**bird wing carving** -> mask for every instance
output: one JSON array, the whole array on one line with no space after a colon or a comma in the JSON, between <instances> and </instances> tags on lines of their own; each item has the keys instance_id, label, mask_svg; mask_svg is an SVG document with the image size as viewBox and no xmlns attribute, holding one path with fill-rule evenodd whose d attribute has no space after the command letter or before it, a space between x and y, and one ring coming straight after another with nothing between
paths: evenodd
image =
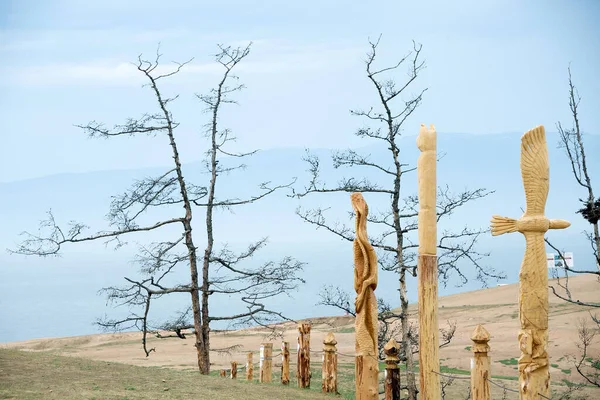
<instances>
[{"instance_id":1,"label":"bird wing carving","mask_svg":"<svg viewBox=\"0 0 600 400\"><path fill-rule=\"evenodd\" d=\"M539 126L523 134L521 141L521 171L526 199L526 208L524 216L543 215L548 194L549 188L549 173L548 152L545 134L545 130L543 126Z\"/></svg>"}]
</instances>

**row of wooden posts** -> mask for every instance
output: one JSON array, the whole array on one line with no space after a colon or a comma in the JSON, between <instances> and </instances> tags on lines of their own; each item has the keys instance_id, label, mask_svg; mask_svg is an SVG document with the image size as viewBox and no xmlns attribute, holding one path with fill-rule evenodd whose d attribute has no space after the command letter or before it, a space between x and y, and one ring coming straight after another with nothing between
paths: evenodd
<instances>
[{"instance_id":1,"label":"row of wooden posts","mask_svg":"<svg viewBox=\"0 0 600 400\"><path fill-rule=\"evenodd\" d=\"M491 400L489 381L490 377L490 359L488 355L490 335L482 325L478 325L471 336L473 356L471 363L471 394L473 400ZM400 400L399 344L392 338L384 347L385 359L385 375L384 384L386 400ZM334 335L331 331L326 336L323 342L322 375L322 392L329 393L338 393L337 382L337 364L338 360L337 343ZM311 383L310 360L310 336L311 324L303 323L298 326L297 383L299 388L309 388ZM262 383L272 382L272 369L273 343L263 343L260 348L260 357L258 381ZM290 359L289 342L283 341L281 347L282 364L281 369L281 384L290 385ZM247 355L246 370L246 381L254 381L254 372L253 353L249 351ZM231 361L230 379L237 379L238 361ZM227 377L227 369L220 370L220 377Z\"/></svg>"}]
</instances>

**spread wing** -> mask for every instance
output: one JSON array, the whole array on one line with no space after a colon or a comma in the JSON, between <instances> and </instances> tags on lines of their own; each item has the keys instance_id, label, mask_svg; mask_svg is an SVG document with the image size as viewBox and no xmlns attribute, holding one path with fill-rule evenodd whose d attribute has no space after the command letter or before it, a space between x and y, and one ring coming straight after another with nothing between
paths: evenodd
<instances>
[{"instance_id":1,"label":"spread wing","mask_svg":"<svg viewBox=\"0 0 600 400\"><path fill-rule=\"evenodd\" d=\"M549 189L549 173L548 152L544 126L539 126L523 134L521 141L521 170L526 199L526 208L524 216L540 215L544 215L545 207Z\"/></svg>"}]
</instances>

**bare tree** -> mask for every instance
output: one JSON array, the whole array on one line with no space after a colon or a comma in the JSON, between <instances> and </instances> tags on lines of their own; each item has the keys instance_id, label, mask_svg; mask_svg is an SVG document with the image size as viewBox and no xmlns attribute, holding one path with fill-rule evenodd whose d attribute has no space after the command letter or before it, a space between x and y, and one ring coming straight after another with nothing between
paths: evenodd
<instances>
[{"instance_id":1,"label":"bare tree","mask_svg":"<svg viewBox=\"0 0 600 400\"><path fill-rule=\"evenodd\" d=\"M42 221L39 234L24 233L26 238L13 253L42 256L57 255L64 244L92 241L103 239L116 242L117 247L127 244L120 239L125 235L162 229L174 239L141 246L136 261L140 265L141 279L126 278L126 286L105 288L109 301L130 307L130 315L122 319L99 320L99 325L107 329L123 330L135 327L143 332L142 345L147 356L155 349L147 347L147 334L165 328L173 331L180 338L185 337L183 330L193 328L199 369L203 375L210 372L210 323L228 321L237 325L259 324L264 325L287 318L267 306L267 300L295 289L303 280L297 276L304 264L289 257L252 266L252 257L268 243L266 237L248 245L246 250L237 253L224 245L219 248L215 246L213 211L219 208L229 209L258 201L282 189L289 188L295 181L282 185L261 184L257 193L249 198L217 198L216 184L219 176L245 166L219 161L222 155L234 160L253 155L256 151L239 154L227 152L227 144L235 139L229 130L219 128L219 113L224 105L234 103L230 95L244 89L232 71L249 53L251 46L234 48L220 45L215 59L224 72L217 86L206 95L196 95L211 116L205 132L209 142L205 165L210 181L207 187L194 185L185 181L174 131L179 126L168 107L178 96L166 98L159 89L159 81L177 74L190 61L179 63L173 71L159 74L159 52L153 62L138 58L137 68L145 76L157 102L158 112L125 122L110 129L95 121L79 126L91 137L109 138L142 134L164 137L172 155L174 167L156 178L148 178L135 182L125 193L113 197L107 217L113 230L84 235L86 225L71 222L66 230L61 228L50 211L47 221ZM173 320L158 324L151 324L149 320L151 301L172 293L190 293L191 306ZM215 315L209 312L209 297L222 295L237 297L246 311L225 315ZM194 240L192 218L194 209L205 209L205 231L207 242L203 253L200 257ZM183 207L184 215L142 225L140 221L156 208L176 210L173 206ZM182 284L167 283L172 272L181 265L189 268L190 281ZM180 230L166 230L178 224Z\"/></svg>"},{"instance_id":2,"label":"bare tree","mask_svg":"<svg viewBox=\"0 0 600 400\"><path fill-rule=\"evenodd\" d=\"M570 169L576 182L585 191L585 198L579 199L583 207L577 211L584 219L592 225L592 232L585 231L584 235L589 243L596 265L596 269L577 269L569 266L563 254L559 249L546 238L546 243L559 254L561 261L562 277L554 271L557 281L556 286L549 285L555 296L567 302L594 309L600 308L600 304L582 301L574 296L569 287L569 274L592 274L597 276L600 283L600 259L599 255L600 243L599 223L600 219L600 198L595 198L591 178L588 168L583 133L580 126L578 109L581 99L577 89L572 80L571 69L569 65L568 72L568 90L569 106L572 118L572 127L568 130L558 121L557 126L560 138L559 147L565 150L570 165ZM590 313L594 328L590 328L585 321L580 322L578 326L579 342L580 355L573 357L573 362L578 373L590 384L600 387L600 360L597 353L591 351L595 344L594 340L600 328L600 321L598 315Z\"/></svg>"},{"instance_id":3,"label":"bare tree","mask_svg":"<svg viewBox=\"0 0 600 400\"><path fill-rule=\"evenodd\" d=\"M406 356L407 382L410 400L416 399L417 390L411 345L414 341L410 330L406 281L407 275L417 276L416 249L418 245L411 240L417 229L418 199L415 194L403 198L402 189L403 178L416 169L403 162L399 142L404 124L421 103L427 89L418 90L416 95L408 95L426 64L421 59L422 46L413 42L413 49L394 65L378 69L375 64L379 40L370 43L371 49L366 58L366 74L375 91L379 104L367 110L353 110L350 114L364 118L368 122L379 126L361 128L355 134L361 138L373 139L390 152L387 162L381 159L375 160L354 150L337 151L332 154L333 168L349 167L363 167L375 171L390 182L385 187L365 178L344 178L332 187L320 180L320 159L308 151L305 160L309 165L310 181L304 189L295 193L298 199L313 193L358 192L384 195L390 197L389 208L369 215L369 222L381 228L380 234L371 237L372 244L378 253L380 268L399 274L400 312L403 351ZM479 279L483 281L488 277L500 278L500 274L482 265L480 260L489 254L478 252L475 247L478 237L488 230L465 228L458 231L443 231L439 238L439 276L445 284L453 273L464 283L468 280L459 267L459 261L466 260L471 264ZM452 215L459 207L486 196L493 192L482 188L454 194L447 187L439 189L437 210L439 219ZM355 238L350 227L344 224L327 222L325 208L306 210L299 208L296 213L305 221L327 230L345 240L351 241ZM394 79L383 77L408 65L408 78L399 85Z\"/></svg>"}]
</instances>

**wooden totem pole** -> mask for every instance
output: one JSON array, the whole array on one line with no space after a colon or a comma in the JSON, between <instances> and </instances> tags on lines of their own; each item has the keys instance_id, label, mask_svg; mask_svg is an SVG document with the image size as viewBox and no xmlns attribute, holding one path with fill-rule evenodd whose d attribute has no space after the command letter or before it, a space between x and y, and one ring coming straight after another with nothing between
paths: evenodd
<instances>
[{"instance_id":1,"label":"wooden totem pole","mask_svg":"<svg viewBox=\"0 0 600 400\"><path fill-rule=\"evenodd\" d=\"M548 333L548 276L544 237L545 232L549 229L565 229L571 224L564 220L550 220L545 217L545 209L549 188L549 168L547 144L544 127L540 125L524 134L521 139L521 171L526 200L525 213L518 220L494 215L491 221L491 235L498 235L519 231L525 236L526 248L520 271L519 302L519 312L521 328L518 338L521 355L518 362L520 398L533 400L549 396L549 359L547 351Z\"/></svg>"},{"instance_id":2,"label":"wooden totem pole","mask_svg":"<svg viewBox=\"0 0 600 400\"><path fill-rule=\"evenodd\" d=\"M418 237L419 241L418 254L418 298L419 332L420 388L420 398L424 400L439 400L441 396L441 391L439 375L439 356L438 352L439 344L438 319L438 278L437 255L437 224L436 201L437 186L436 175L437 151L436 147L437 135L433 124L429 129L422 123L417 140L417 146L421 152L417 163L419 208L418 217Z\"/></svg>"},{"instance_id":3,"label":"wooden totem pole","mask_svg":"<svg viewBox=\"0 0 600 400\"><path fill-rule=\"evenodd\" d=\"M356 400L378 400L378 374L379 370L378 359L378 314L376 297L374 292L377 286L378 278L378 267L376 254L368 239L366 226L368 211L368 207L361 193L351 193L351 200L352 206L356 214L356 237L353 244L354 256L354 287L357 294L355 301L356 318L355 323L356 351L356 368L355 372Z\"/></svg>"}]
</instances>

